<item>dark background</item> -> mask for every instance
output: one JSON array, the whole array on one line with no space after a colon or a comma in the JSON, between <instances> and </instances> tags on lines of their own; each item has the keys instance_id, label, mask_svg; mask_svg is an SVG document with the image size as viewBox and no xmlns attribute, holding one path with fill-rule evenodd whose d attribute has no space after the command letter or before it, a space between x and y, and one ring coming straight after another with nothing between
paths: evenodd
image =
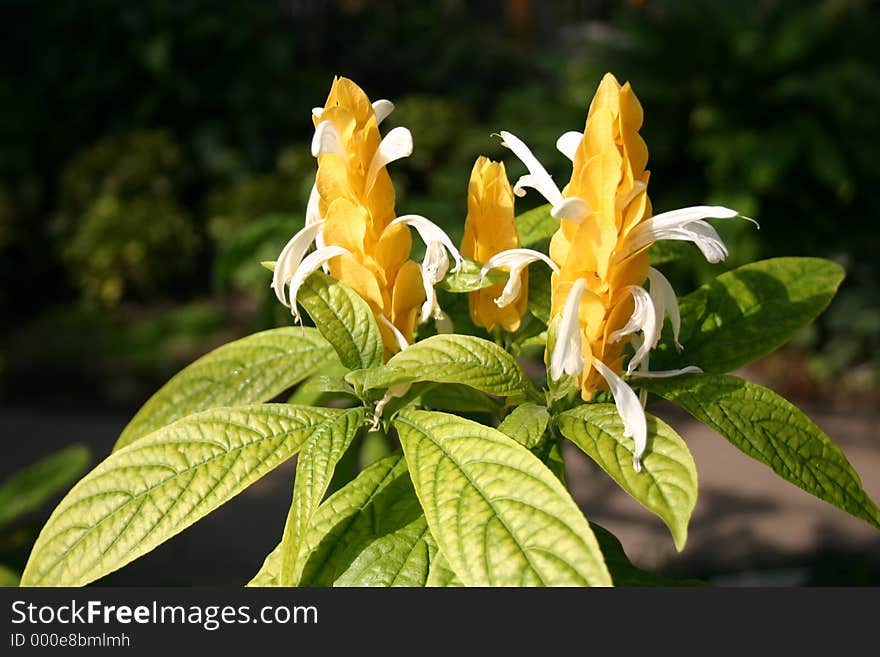
<instances>
[{"instance_id":1,"label":"dark background","mask_svg":"<svg viewBox=\"0 0 880 657\"><path fill-rule=\"evenodd\" d=\"M631 82L643 105L655 212L704 203L728 205L760 221L760 232L745 221L718 226L732 251L726 264L711 266L690 255L667 271L680 294L725 269L765 256L812 255L833 258L847 269L847 280L827 313L786 348L744 372L803 405L844 449L876 500L880 459L876 431L880 352L877 126L880 105L880 65L876 39L879 3L851 0L540 2L525 0L429 3L299 0L114 2L0 0L0 432L4 450L0 479L62 446L83 440L92 446L92 464L104 457L130 415L170 375L199 355L231 338L292 321L271 295L260 260L272 259L301 224L315 166L307 147L312 130L310 108L323 103L334 74L354 78L372 98L390 98L398 106L387 122L412 129L414 156L392 166L400 211L426 215L461 237L468 173L478 153L505 160L512 179L524 171L490 134L506 128L525 139L558 180L565 181L568 162L552 147L559 133L583 127L587 106L604 71ZM875 532L782 483L776 489L719 439L678 417L678 429L693 446L703 485L691 545L681 556L656 550L653 519L617 510L612 492L592 490L593 472L572 454L576 496L587 512L617 530L634 559L674 574L716 578L726 583L879 583L880 549ZM111 579L115 583L239 583L248 579L280 535L293 473L289 465L195 528ZM10 527L0 527L0 562L19 570L51 503ZM540 202L533 193L518 205L522 211Z\"/></svg>"}]
</instances>

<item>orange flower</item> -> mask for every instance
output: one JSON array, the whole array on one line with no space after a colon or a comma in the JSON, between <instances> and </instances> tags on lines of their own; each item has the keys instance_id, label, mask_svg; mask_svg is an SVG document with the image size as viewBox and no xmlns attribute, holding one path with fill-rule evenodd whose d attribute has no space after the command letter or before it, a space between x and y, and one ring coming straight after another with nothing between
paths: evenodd
<instances>
[{"instance_id":1,"label":"orange flower","mask_svg":"<svg viewBox=\"0 0 880 657\"><path fill-rule=\"evenodd\" d=\"M476 161L471 174L468 191L468 210L461 249L461 253L483 265L502 251L520 248L520 243L514 220L514 197L503 163L495 162L481 156ZM500 283L469 293L470 314L474 323L491 331L499 325L508 331L516 331L527 308L528 270L523 268L515 284L516 296L502 305L505 285Z\"/></svg>"},{"instance_id":2,"label":"orange flower","mask_svg":"<svg viewBox=\"0 0 880 657\"><path fill-rule=\"evenodd\" d=\"M365 93L350 79L336 77L324 107L312 111L316 128L311 151L318 161L316 181L307 213L306 227L289 242L277 260L273 285L280 300L290 307L297 318L296 293L306 277L319 267L327 267L331 275L351 287L367 302L379 323L387 356L411 343L420 307L425 300L420 266L410 259L411 237L407 227L395 222L395 193L386 166L393 161L409 155L412 149L411 135L406 128L394 128L382 139L378 125L393 108L391 102L383 100L371 103ZM315 252L303 258L313 240L319 246ZM289 286L289 300L284 298L284 284Z\"/></svg>"}]
</instances>

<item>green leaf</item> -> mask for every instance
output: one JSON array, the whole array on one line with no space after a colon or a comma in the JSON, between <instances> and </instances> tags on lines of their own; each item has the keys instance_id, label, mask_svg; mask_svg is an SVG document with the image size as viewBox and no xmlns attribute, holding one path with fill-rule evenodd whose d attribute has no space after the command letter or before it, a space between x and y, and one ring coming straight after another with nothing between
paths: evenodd
<instances>
[{"instance_id":1,"label":"green leaf","mask_svg":"<svg viewBox=\"0 0 880 657\"><path fill-rule=\"evenodd\" d=\"M449 414L403 409L395 421L414 485L432 535L458 577L468 586L577 585L611 585L611 579L589 525L563 486L547 467L525 448L497 430Z\"/></svg>"},{"instance_id":2,"label":"green leaf","mask_svg":"<svg viewBox=\"0 0 880 657\"><path fill-rule=\"evenodd\" d=\"M20 578L18 574L0 563L0 588L6 588L17 587L19 586Z\"/></svg>"},{"instance_id":3,"label":"green leaf","mask_svg":"<svg viewBox=\"0 0 880 657\"><path fill-rule=\"evenodd\" d=\"M227 501L297 452L318 426L341 411L279 404L263 404L250 406L218 408L191 415L148 435L111 455L76 484L51 515L36 542L21 580L25 586L74 586L87 584L121 567L155 548Z\"/></svg>"},{"instance_id":4,"label":"green leaf","mask_svg":"<svg viewBox=\"0 0 880 657\"><path fill-rule=\"evenodd\" d=\"M307 535L308 557L300 584L307 586L423 586L427 579L433 544L400 451L367 467L351 482L328 498L314 515L311 529Z\"/></svg>"},{"instance_id":5,"label":"green leaf","mask_svg":"<svg viewBox=\"0 0 880 657\"><path fill-rule=\"evenodd\" d=\"M532 403L525 403L515 408L511 413L507 415L497 429L528 449L533 449L542 442L550 417L546 407Z\"/></svg>"},{"instance_id":6,"label":"green leaf","mask_svg":"<svg viewBox=\"0 0 880 657\"><path fill-rule=\"evenodd\" d=\"M747 455L770 466L777 474L811 494L880 528L880 511L863 489L860 479L842 452L819 427L799 409L769 389L728 375L695 374L666 379L648 379L639 381L640 386L681 406L696 418L715 430Z\"/></svg>"},{"instance_id":7,"label":"green leaf","mask_svg":"<svg viewBox=\"0 0 880 657\"><path fill-rule=\"evenodd\" d=\"M281 560L282 546L280 542L265 559L261 568L255 576L248 582L246 586L251 587L275 587L279 586L279 578L281 566Z\"/></svg>"},{"instance_id":8,"label":"green leaf","mask_svg":"<svg viewBox=\"0 0 880 657\"><path fill-rule=\"evenodd\" d=\"M68 487L88 466L91 459L89 450L85 445L76 444L63 449L42 459L15 473L0 485L0 527L32 511L39 509L57 493Z\"/></svg>"},{"instance_id":9,"label":"green leaf","mask_svg":"<svg viewBox=\"0 0 880 657\"><path fill-rule=\"evenodd\" d=\"M613 404L585 404L558 415L557 422L560 432L588 455L630 495L649 510L658 515L669 527L677 549L681 551L686 544L688 523L696 503L698 484L696 466L686 445L673 429L657 418L647 415L648 438L647 450L642 458L642 472L636 472L633 466L634 444L632 438L623 437L624 426Z\"/></svg>"},{"instance_id":10,"label":"green leaf","mask_svg":"<svg viewBox=\"0 0 880 657\"><path fill-rule=\"evenodd\" d=\"M698 580L676 580L658 575L639 569L630 562L619 540L608 530L591 521L590 526L594 533L604 556L606 564L611 574L615 587L655 587L678 586L706 586L706 583Z\"/></svg>"},{"instance_id":11,"label":"green leaf","mask_svg":"<svg viewBox=\"0 0 880 657\"><path fill-rule=\"evenodd\" d=\"M494 400L466 385L453 383L446 383L433 386L421 393L420 402L422 406L432 409L471 413L478 412L494 414L499 411L499 404Z\"/></svg>"},{"instance_id":12,"label":"green leaf","mask_svg":"<svg viewBox=\"0 0 880 657\"><path fill-rule=\"evenodd\" d=\"M466 293L474 291L500 283L506 283L508 277L507 273L499 270L490 270L485 277L479 278L483 266L470 258L464 258L464 263L460 270L454 273L450 272L438 283L438 287L452 293Z\"/></svg>"},{"instance_id":13,"label":"green leaf","mask_svg":"<svg viewBox=\"0 0 880 657\"><path fill-rule=\"evenodd\" d=\"M297 300L309 314L321 334L334 348L344 366L351 370L374 367L382 364L384 349L380 332L369 306L359 295L346 285L320 272L315 272L308 277L298 293Z\"/></svg>"},{"instance_id":14,"label":"green leaf","mask_svg":"<svg viewBox=\"0 0 880 657\"><path fill-rule=\"evenodd\" d=\"M345 382L344 378L348 371L338 360L334 355L321 367L320 374L313 374L298 385L288 399L287 403L300 405L315 406L328 406L330 401L341 399L354 394L354 390Z\"/></svg>"},{"instance_id":15,"label":"green leaf","mask_svg":"<svg viewBox=\"0 0 880 657\"><path fill-rule=\"evenodd\" d=\"M534 267L530 274L529 283L527 306L532 315L539 320L545 325L549 324L551 304L551 276L548 268L544 268L536 272Z\"/></svg>"},{"instance_id":16,"label":"green leaf","mask_svg":"<svg viewBox=\"0 0 880 657\"><path fill-rule=\"evenodd\" d=\"M550 239L558 229L560 224L559 220L551 216L551 204L546 204L520 214L515 219L516 227L522 247L532 247Z\"/></svg>"},{"instance_id":17,"label":"green leaf","mask_svg":"<svg viewBox=\"0 0 880 657\"><path fill-rule=\"evenodd\" d=\"M192 413L222 406L250 404L270 400L314 372L332 357L332 349L314 328L286 327L260 332L224 345L200 358L177 374L149 399L124 429L114 447L115 451L152 432Z\"/></svg>"},{"instance_id":18,"label":"green leaf","mask_svg":"<svg viewBox=\"0 0 880 657\"><path fill-rule=\"evenodd\" d=\"M649 252L650 264L655 267L664 264L675 261L687 256L692 246L680 241L666 240L660 240L651 245Z\"/></svg>"},{"instance_id":19,"label":"green leaf","mask_svg":"<svg viewBox=\"0 0 880 657\"><path fill-rule=\"evenodd\" d=\"M282 539L280 586L292 586L297 582L302 564L300 556L303 548L302 540L310 524L312 516L325 495L339 460L348 448L364 421L364 409L361 407L344 412L319 426L302 449L298 457L292 499Z\"/></svg>"},{"instance_id":20,"label":"green leaf","mask_svg":"<svg viewBox=\"0 0 880 657\"><path fill-rule=\"evenodd\" d=\"M672 344L671 333L667 330L663 341L651 356L652 369L675 369L690 365L697 365L707 372L722 373L733 370L771 352L789 340L802 328L810 323L828 306L844 276L844 272L840 266L830 261L817 258L775 258L749 264L725 273L680 300L682 329L680 341L684 348L682 353L677 352Z\"/></svg>"},{"instance_id":21,"label":"green leaf","mask_svg":"<svg viewBox=\"0 0 880 657\"><path fill-rule=\"evenodd\" d=\"M460 587L464 586L460 579L456 575L449 565L447 560L437 548L430 563L428 575L425 584L426 587ZM432 542L434 537L431 537Z\"/></svg>"},{"instance_id":22,"label":"green leaf","mask_svg":"<svg viewBox=\"0 0 880 657\"><path fill-rule=\"evenodd\" d=\"M367 375L366 384L367 389L384 388L399 384L426 381L464 384L486 393L504 396L526 393L537 396L537 391L512 356L495 343L473 336L443 334L429 337L394 355L385 366Z\"/></svg>"}]
</instances>

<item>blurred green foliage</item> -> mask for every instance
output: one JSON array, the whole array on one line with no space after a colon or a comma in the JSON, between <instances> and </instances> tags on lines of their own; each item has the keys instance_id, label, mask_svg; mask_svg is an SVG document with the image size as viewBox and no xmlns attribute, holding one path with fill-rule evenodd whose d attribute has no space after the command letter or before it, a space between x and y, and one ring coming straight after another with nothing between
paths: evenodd
<instances>
[{"instance_id":1,"label":"blurred green foliage","mask_svg":"<svg viewBox=\"0 0 880 657\"><path fill-rule=\"evenodd\" d=\"M166 132L132 132L119 138L107 138L90 147L71 161L64 169L61 180L59 228L62 258L86 300L115 306L127 291L146 296L175 281L190 269L197 241L190 215L179 202L179 180L182 163L180 150Z\"/></svg>"},{"instance_id":2,"label":"blurred green foliage","mask_svg":"<svg viewBox=\"0 0 880 657\"><path fill-rule=\"evenodd\" d=\"M526 171L492 134L507 129L523 138L558 181L565 183L571 166L553 145L560 132L582 128L588 103L604 71L631 81L645 109L644 136L650 148L651 196L656 212L704 202L730 205L759 220L761 231L744 221L718 224L732 254L725 265L709 266L684 244L678 260L663 266L683 293L720 269L770 255L816 255L834 258L846 267L848 279L824 320L799 340L812 353L810 371L827 378L858 364L880 371L880 302L873 292L879 283L876 183L880 175L871 137L880 100L880 56L873 43L880 7L866 0L756 1L654 0L624 3L538 3L484 2L405 3L368 1L223 3L222 12L209 0L160 0L149 3L55 0L50 11L28 0L6 0L0 25L0 56L15 65L3 72L0 87L0 302L18 310L0 320L0 332L19 334L10 344L28 344L28 333L59 341L46 327L71 320L130 335L133 316L167 317L167 302L188 304L205 297L249 296L238 332L290 320L273 298L260 259L272 259L301 224L315 166L307 148L312 129L310 108L323 102L334 73L354 78L373 98L388 97L398 105L387 124L409 126L416 144L412 157L392 166L400 211L426 215L461 237L469 171L478 154L505 160L512 181ZM122 306L86 322L91 311L67 303L46 309L46 297L20 284L23 271L35 290L49 285L60 299L89 299ZM126 344L158 357L163 349L108 336L103 344ZM8 377L26 365L11 354L0 354ZM543 201L531 192L517 207L522 212Z\"/></svg>"}]
</instances>

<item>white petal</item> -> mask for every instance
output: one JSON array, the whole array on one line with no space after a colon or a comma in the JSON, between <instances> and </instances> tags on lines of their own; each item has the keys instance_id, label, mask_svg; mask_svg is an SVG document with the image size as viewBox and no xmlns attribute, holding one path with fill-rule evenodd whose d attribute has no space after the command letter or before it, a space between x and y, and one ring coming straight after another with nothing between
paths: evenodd
<instances>
[{"instance_id":1,"label":"white petal","mask_svg":"<svg viewBox=\"0 0 880 657\"><path fill-rule=\"evenodd\" d=\"M313 108L312 109L312 113L313 117L320 119L324 111L324 107L315 107Z\"/></svg>"},{"instance_id":2,"label":"white petal","mask_svg":"<svg viewBox=\"0 0 880 657\"><path fill-rule=\"evenodd\" d=\"M335 245L324 247L315 251L304 258L299 266L294 273L289 284L289 300L292 313L296 321L300 321L301 318L296 305L296 299L299 289L306 279L310 275L328 261L341 255L352 255L347 249Z\"/></svg>"},{"instance_id":3,"label":"white petal","mask_svg":"<svg viewBox=\"0 0 880 657\"><path fill-rule=\"evenodd\" d=\"M554 206L562 200L562 194L550 175L524 143L514 135L505 131L501 131L502 145L508 147L521 160L528 170L530 175L521 177L514 187L514 191L519 197L524 195L523 187L532 187L544 196Z\"/></svg>"},{"instance_id":4,"label":"white petal","mask_svg":"<svg viewBox=\"0 0 880 657\"><path fill-rule=\"evenodd\" d=\"M639 224L632 232L622 257L626 257L659 240L665 239L691 241L697 245L709 262L719 262L727 256L727 250L719 235L711 225L702 220L706 218L724 219L738 216L737 212L728 208L719 206L695 206L659 214Z\"/></svg>"},{"instance_id":5,"label":"white petal","mask_svg":"<svg viewBox=\"0 0 880 657\"><path fill-rule=\"evenodd\" d=\"M642 471L641 458L647 446L647 432L646 419L643 408L634 391L617 375L600 360L594 357L593 366L608 383L619 415L624 425L624 437L631 437L634 442L633 466L637 473Z\"/></svg>"},{"instance_id":6,"label":"white petal","mask_svg":"<svg viewBox=\"0 0 880 657\"><path fill-rule=\"evenodd\" d=\"M578 279L573 284L565 303L562 315L557 325L556 334L556 340L551 357L550 370L550 376L553 381L561 378L563 374L574 375L580 374L583 370L584 360L581 350L581 331L579 323L579 313L580 303L586 288L585 279Z\"/></svg>"},{"instance_id":7,"label":"white petal","mask_svg":"<svg viewBox=\"0 0 880 657\"><path fill-rule=\"evenodd\" d=\"M511 267L508 279L500 295L494 299L494 303L500 308L506 307L517 300L520 296L522 285L521 277L522 267Z\"/></svg>"},{"instance_id":8,"label":"white petal","mask_svg":"<svg viewBox=\"0 0 880 657\"><path fill-rule=\"evenodd\" d=\"M410 346L402 332L395 326L383 315L379 315L378 318L385 326L391 330L398 344L400 351L404 350Z\"/></svg>"},{"instance_id":9,"label":"white petal","mask_svg":"<svg viewBox=\"0 0 880 657\"><path fill-rule=\"evenodd\" d=\"M584 219L591 215L592 211L588 203L579 197L565 197L557 203L552 206L550 215L556 218L568 220L578 224L582 223Z\"/></svg>"},{"instance_id":10,"label":"white petal","mask_svg":"<svg viewBox=\"0 0 880 657\"><path fill-rule=\"evenodd\" d=\"M381 141L370 163L365 182L365 190L371 189L379 170L394 161L411 155L413 148L413 143L410 131L404 127L398 127L391 130Z\"/></svg>"},{"instance_id":11,"label":"white petal","mask_svg":"<svg viewBox=\"0 0 880 657\"><path fill-rule=\"evenodd\" d=\"M662 326L664 314L668 314L673 332L674 341L677 349L681 350L679 339L681 324L679 307L674 290L666 277L659 270L649 266L648 277L650 285L650 292L657 314L657 326Z\"/></svg>"},{"instance_id":12,"label":"white petal","mask_svg":"<svg viewBox=\"0 0 880 657\"><path fill-rule=\"evenodd\" d=\"M570 160L573 161L576 153L584 136L584 133L576 131L570 131L563 134L557 139L556 146L558 150Z\"/></svg>"},{"instance_id":13,"label":"white petal","mask_svg":"<svg viewBox=\"0 0 880 657\"><path fill-rule=\"evenodd\" d=\"M423 273L422 281L426 296L426 299L421 308L419 318L419 324L424 324L429 320L434 311L434 309L437 304L436 292L432 284Z\"/></svg>"},{"instance_id":14,"label":"white petal","mask_svg":"<svg viewBox=\"0 0 880 657\"><path fill-rule=\"evenodd\" d=\"M389 116L395 108L394 104L390 101L386 99L381 99L371 103L377 120L377 124L381 124L383 120Z\"/></svg>"},{"instance_id":15,"label":"white petal","mask_svg":"<svg viewBox=\"0 0 880 657\"><path fill-rule=\"evenodd\" d=\"M516 267L521 268L537 261L545 262L554 272L559 273L559 267L546 255L538 251L524 248L516 248L502 251L492 256L484 265L481 270L479 277L481 279L485 277L490 270L501 267Z\"/></svg>"},{"instance_id":16,"label":"white petal","mask_svg":"<svg viewBox=\"0 0 880 657\"><path fill-rule=\"evenodd\" d=\"M403 215L390 222L389 226L404 224L415 228L424 243L428 246L435 241L439 242L449 251L456 263L455 267L452 270L453 273L458 272L463 264L463 259L459 252L447 234L435 224L423 216L417 215Z\"/></svg>"},{"instance_id":17,"label":"white petal","mask_svg":"<svg viewBox=\"0 0 880 657\"><path fill-rule=\"evenodd\" d=\"M548 257L542 253L529 249L518 248L502 251L494 255L484 264L476 281L483 280L490 270L501 267L509 267L508 280L500 296L494 300L498 307L502 308L512 303L519 297L521 289L521 276L523 269L533 262L540 261L544 262L555 272L559 272L559 267Z\"/></svg>"},{"instance_id":18,"label":"white petal","mask_svg":"<svg viewBox=\"0 0 880 657\"><path fill-rule=\"evenodd\" d=\"M335 153L347 163L348 159L341 136L336 127L331 121L322 121L316 128L311 144L311 153L315 157L328 153Z\"/></svg>"},{"instance_id":19,"label":"white petal","mask_svg":"<svg viewBox=\"0 0 880 657\"><path fill-rule=\"evenodd\" d=\"M290 306L284 294L284 286L293 276L295 272L302 262L306 253L322 228L321 221L306 226L295 234L283 248L276 262L271 285L279 301L286 306Z\"/></svg>"},{"instance_id":20,"label":"white petal","mask_svg":"<svg viewBox=\"0 0 880 657\"><path fill-rule=\"evenodd\" d=\"M305 222L307 226L321 221L322 219L319 212L319 204L320 198L316 183L311 190L307 204Z\"/></svg>"},{"instance_id":21,"label":"white petal","mask_svg":"<svg viewBox=\"0 0 880 657\"><path fill-rule=\"evenodd\" d=\"M702 373L703 371L700 367L691 365L680 369L652 371L640 370L631 374L632 378L667 378L692 373Z\"/></svg>"},{"instance_id":22,"label":"white petal","mask_svg":"<svg viewBox=\"0 0 880 657\"><path fill-rule=\"evenodd\" d=\"M316 183L312 188L309 198L306 211L306 217L305 221L307 226L317 223L323 222L319 212L319 202L320 198ZM320 229L315 238L315 245L317 249L322 249L325 245L323 234L323 229ZM329 273L329 268L326 262L323 266L324 271Z\"/></svg>"},{"instance_id":23,"label":"white petal","mask_svg":"<svg viewBox=\"0 0 880 657\"><path fill-rule=\"evenodd\" d=\"M625 336L641 330L643 336L643 340L628 364L627 373L632 373L647 357L649 351L656 346L660 336L660 325L657 321L657 313L651 296L645 289L639 286L627 286L633 297L634 303L634 310L630 318L624 327L613 332L608 338L614 343Z\"/></svg>"},{"instance_id":24,"label":"white petal","mask_svg":"<svg viewBox=\"0 0 880 657\"><path fill-rule=\"evenodd\" d=\"M426 284L432 286L441 281L447 274L449 267L449 262L444 244L438 240L433 240L426 245L426 252L421 266L423 279L425 280Z\"/></svg>"}]
</instances>

